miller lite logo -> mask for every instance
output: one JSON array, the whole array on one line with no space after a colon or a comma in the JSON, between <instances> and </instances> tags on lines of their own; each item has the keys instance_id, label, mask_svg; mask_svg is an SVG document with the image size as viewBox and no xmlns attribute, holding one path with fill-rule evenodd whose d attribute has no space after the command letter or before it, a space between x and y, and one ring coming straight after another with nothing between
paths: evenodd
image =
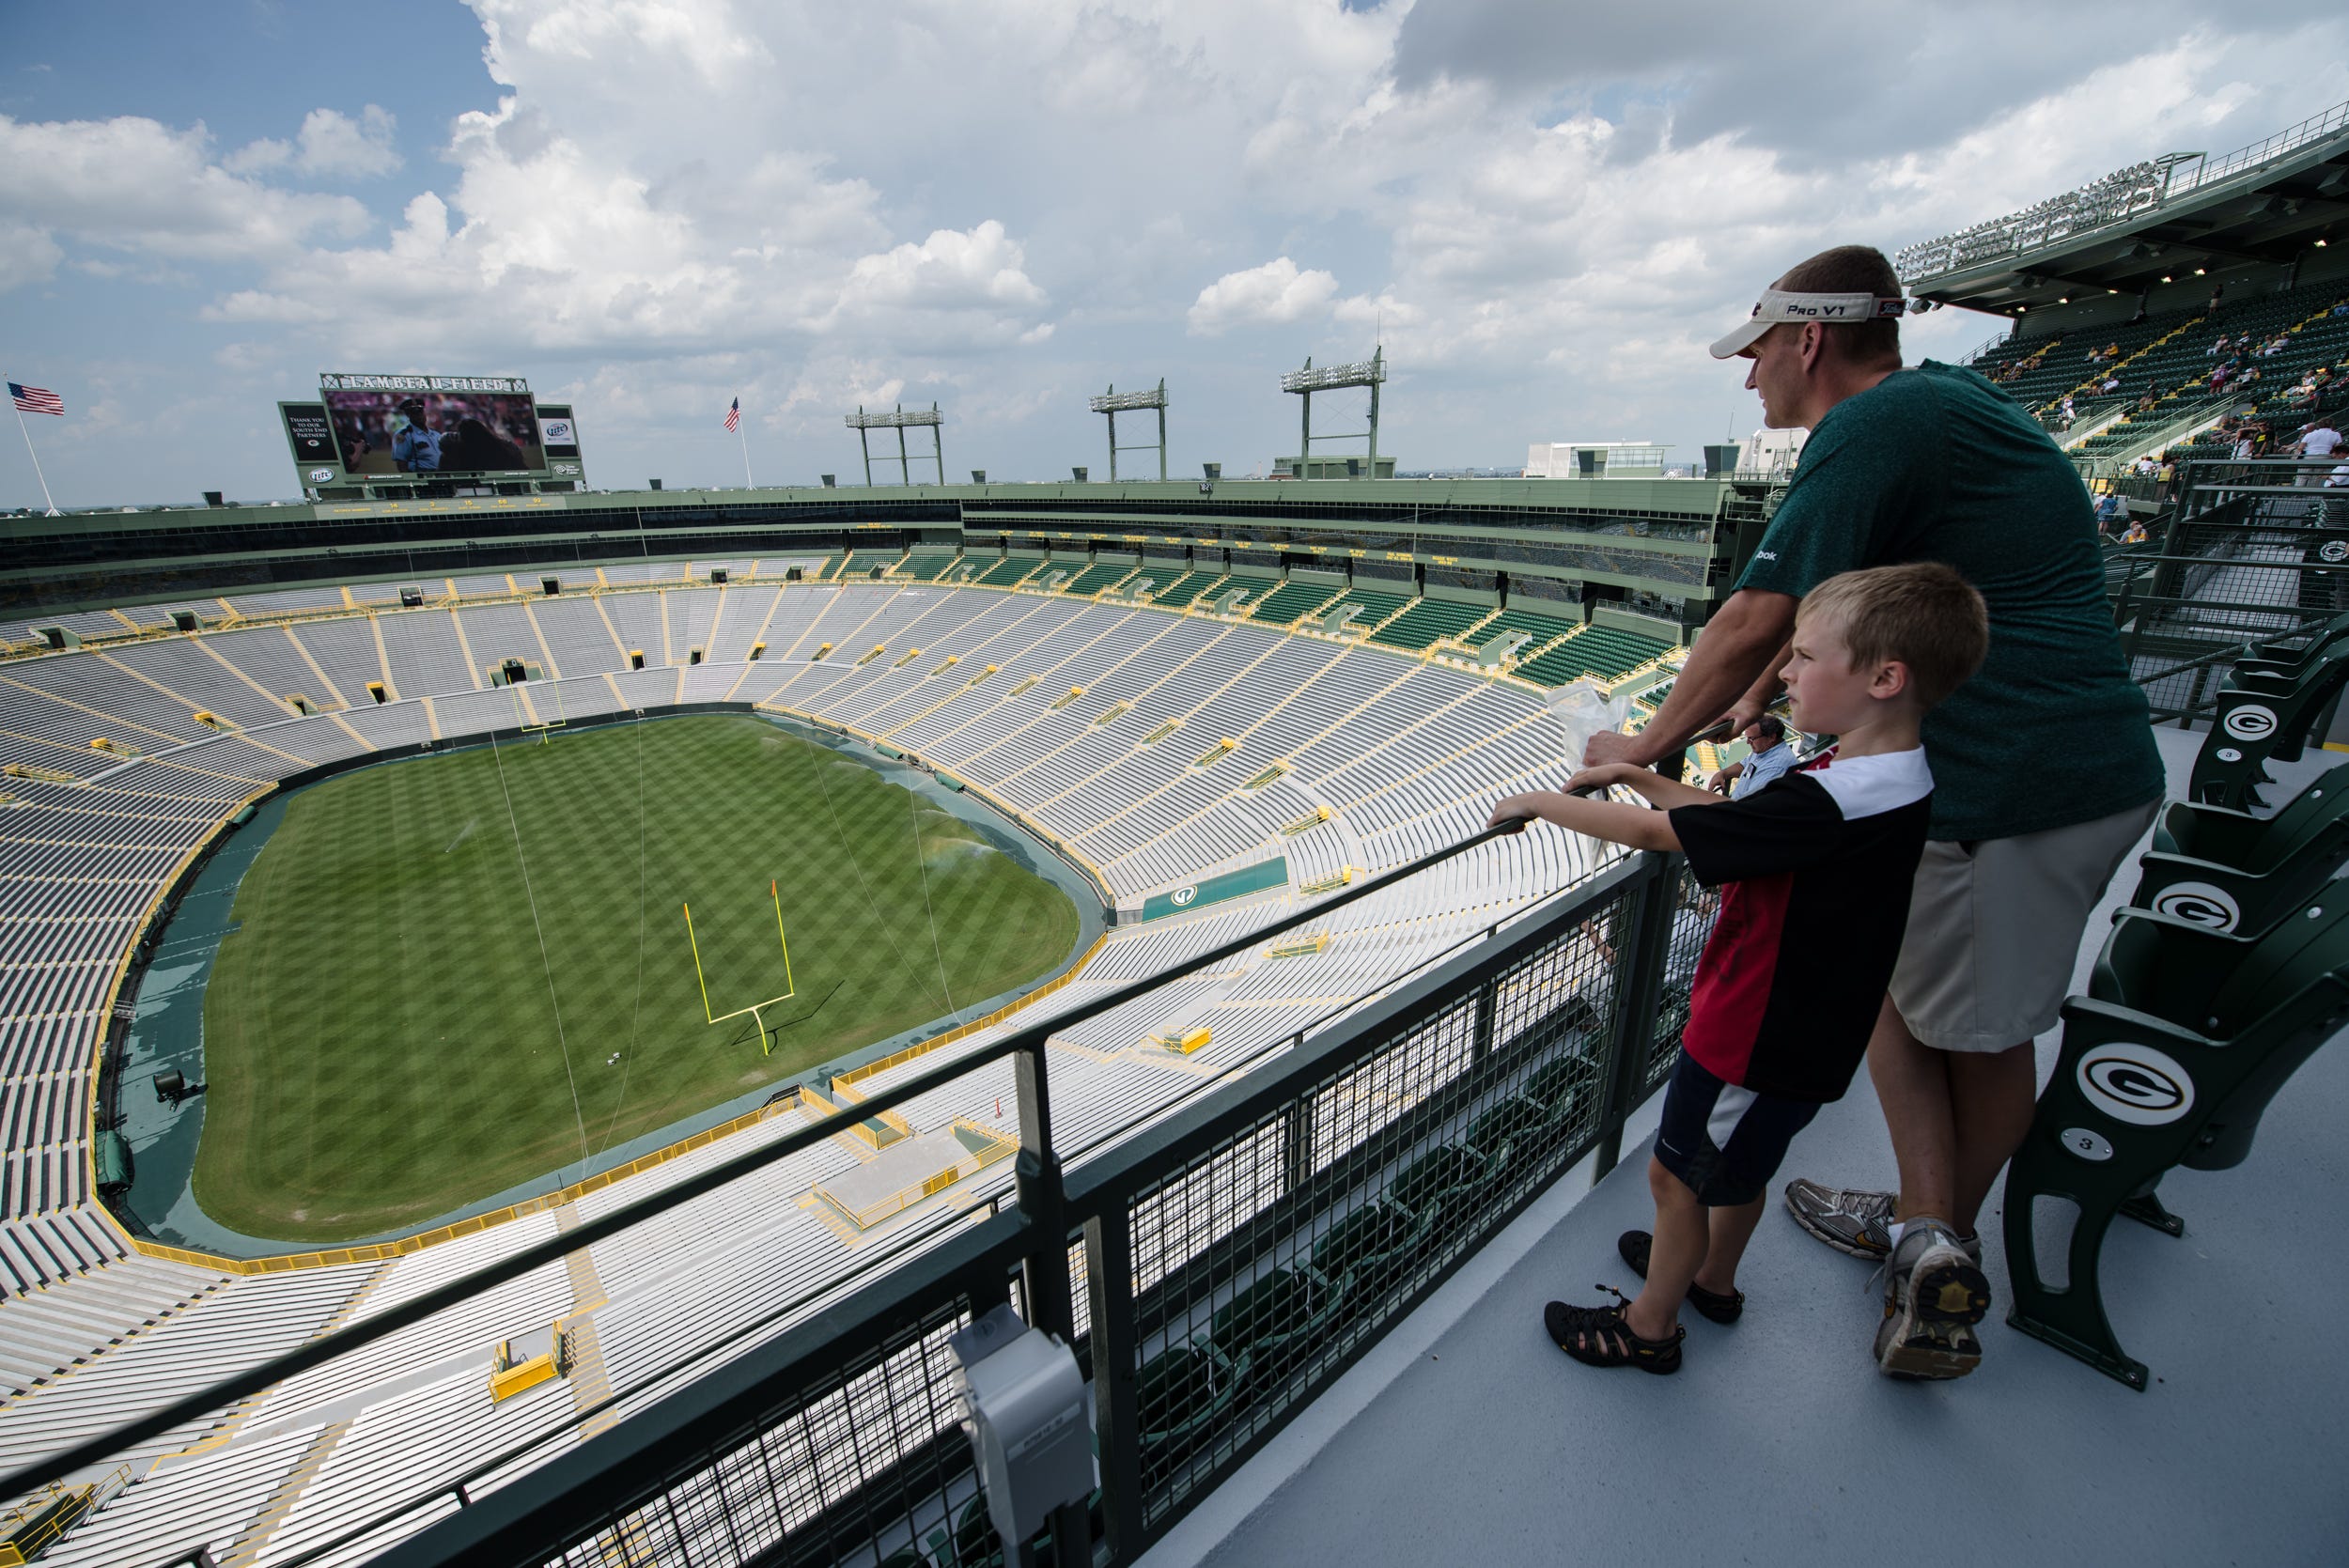
<instances>
[{"instance_id":1,"label":"miller lite logo","mask_svg":"<svg viewBox=\"0 0 2349 1568\"><path fill-rule=\"evenodd\" d=\"M308 472L308 479L314 483L322 483L331 482L334 476L334 471L328 468L314 468Z\"/></svg>"}]
</instances>

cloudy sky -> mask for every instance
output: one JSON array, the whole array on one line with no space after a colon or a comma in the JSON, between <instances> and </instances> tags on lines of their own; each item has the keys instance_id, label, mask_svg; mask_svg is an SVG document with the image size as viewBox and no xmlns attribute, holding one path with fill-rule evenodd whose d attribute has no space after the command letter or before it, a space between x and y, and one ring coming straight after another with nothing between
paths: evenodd
<instances>
[{"instance_id":1,"label":"cloudy sky","mask_svg":"<svg viewBox=\"0 0 2349 1568\"><path fill-rule=\"evenodd\" d=\"M578 404L591 483L740 484L741 454L719 420L739 394L758 482L802 482L856 466L842 412L857 404L940 403L949 472L1039 478L1105 462L1088 393L1168 380L1174 464L1244 473L1295 448L1296 409L1275 379L1302 361L1361 358L1381 334L1392 364L1381 445L1409 466L1517 464L1532 440L1648 439L1694 447L1754 424L1755 402L1702 345L1745 314L1757 284L1827 243L1900 245L1993 216L2163 150L2229 150L2349 98L2349 17L2325 5L2223 13L2179 0L1922 8L1913 22L1856 0L1820 0L1769 21L1728 0L1585 8L1547 0L470 0L347 6L217 2L0 7L0 369L64 394L69 416L33 423L60 505L291 495L296 482L272 410L329 369L516 375ZM1909 358L1961 353L2000 324L1951 310L1908 324ZM39 501L22 442L0 442L0 507ZM1331 395L1317 426L1360 411Z\"/></svg>"}]
</instances>

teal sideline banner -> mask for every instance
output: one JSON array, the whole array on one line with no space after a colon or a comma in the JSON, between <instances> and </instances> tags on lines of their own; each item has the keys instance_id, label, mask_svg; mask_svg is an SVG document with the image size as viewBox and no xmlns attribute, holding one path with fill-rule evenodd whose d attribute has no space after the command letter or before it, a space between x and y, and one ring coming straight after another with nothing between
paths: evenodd
<instances>
[{"instance_id":1,"label":"teal sideline banner","mask_svg":"<svg viewBox=\"0 0 2349 1568\"><path fill-rule=\"evenodd\" d=\"M1210 877L1148 897L1142 906L1139 920L1145 922L1234 899L1287 883L1288 874L1284 856Z\"/></svg>"}]
</instances>

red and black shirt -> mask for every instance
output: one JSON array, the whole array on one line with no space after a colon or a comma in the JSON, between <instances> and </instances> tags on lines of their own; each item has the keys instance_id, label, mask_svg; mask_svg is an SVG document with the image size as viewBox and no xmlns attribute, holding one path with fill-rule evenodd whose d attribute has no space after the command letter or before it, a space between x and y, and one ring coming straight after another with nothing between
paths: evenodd
<instances>
[{"instance_id":1,"label":"red and black shirt","mask_svg":"<svg viewBox=\"0 0 2349 1568\"><path fill-rule=\"evenodd\" d=\"M1841 1098L1864 1054L1903 941L1915 874L1926 839L1934 784L1921 749L1839 760L1830 753L1735 802L1673 808L1669 817L1699 882L1724 888L1719 918L1697 968L1683 1046L1698 1063L1725 1082L1788 1098L1824 1102Z\"/></svg>"}]
</instances>

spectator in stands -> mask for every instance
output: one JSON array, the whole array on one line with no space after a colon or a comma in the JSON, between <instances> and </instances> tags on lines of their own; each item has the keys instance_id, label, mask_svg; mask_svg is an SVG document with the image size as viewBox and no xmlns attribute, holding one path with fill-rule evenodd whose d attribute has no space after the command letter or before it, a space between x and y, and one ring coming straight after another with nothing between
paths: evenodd
<instances>
[{"instance_id":1,"label":"spectator in stands","mask_svg":"<svg viewBox=\"0 0 2349 1568\"><path fill-rule=\"evenodd\" d=\"M2108 344L2102 353L2102 359L2108 363L2117 362L2121 355L2121 351L2117 342Z\"/></svg>"},{"instance_id":2,"label":"spectator in stands","mask_svg":"<svg viewBox=\"0 0 2349 1568\"><path fill-rule=\"evenodd\" d=\"M1707 785L1713 791L1742 800L1794 766L1794 753L1786 738L1785 725L1773 715L1764 714L1746 726L1742 737L1752 753L1742 762L1732 762L1715 773Z\"/></svg>"},{"instance_id":3,"label":"spectator in stands","mask_svg":"<svg viewBox=\"0 0 2349 1568\"><path fill-rule=\"evenodd\" d=\"M2321 460L2332 458L2342 447L2342 437L2330 419L2321 416L2304 428L2293 445L2293 455L2305 458ZM2310 469L2303 474L2300 483L2312 485L2318 482L2319 470Z\"/></svg>"},{"instance_id":4,"label":"spectator in stands","mask_svg":"<svg viewBox=\"0 0 2349 1568\"><path fill-rule=\"evenodd\" d=\"M2123 518L2126 510L2125 505L2117 491L2108 489L2097 498L2094 509L2099 534L2108 536L2114 531L2113 525Z\"/></svg>"},{"instance_id":5,"label":"spectator in stands","mask_svg":"<svg viewBox=\"0 0 2349 1568\"><path fill-rule=\"evenodd\" d=\"M2223 283L2215 283L2209 297L2206 311L2206 318L2216 318L2220 309L2223 297Z\"/></svg>"},{"instance_id":6,"label":"spectator in stands","mask_svg":"<svg viewBox=\"0 0 2349 1568\"><path fill-rule=\"evenodd\" d=\"M2145 543L2149 536L2147 526L2142 520L2132 519L2127 528L2121 536L2121 543L2127 545Z\"/></svg>"},{"instance_id":7,"label":"spectator in stands","mask_svg":"<svg viewBox=\"0 0 2349 1568\"><path fill-rule=\"evenodd\" d=\"M2060 407L2060 417L2063 427L2067 429L2075 422L2076 416L2075 399L2072 394L2066 393L2062 398Z\"/></svg>"},{"instance_id":8,"label":"spectator in stands","mask_svg":"<svg viewBox=\"0 0 2349 1568\"><path fill-rule=\"evenodd\" d=\"M2111 623L2091 505L2074 466L2032 418L1969 371L1931 362L1903 369L1895 319L1827 323L1784 294L1888 299L1901 292L1889 262L1868 247L1841 247L1801 263L1766 294L1752 318L1713 347L1716 357L1745 356L1768 426L1811 429L1803 461L1735 591L1715 613L1661 709L1639 734L1593 737L1584 761L1654 765L1723 713L1743 723L1766 709L1798 597L1830 576L1854 567L1926 559L1951 564L1988 602L1992 645L1981 674L1927 721L1924 739L1940 773L1933 826L1904 952L1870 1048L1870 1065L1900 1169L1899 1195L1795 1183L1787 1192L1803 1227L1844 1250L1890 1263L1887 1288L1897 1311L1920 1251L1968 1240L1999 1172L2031 1125L2037 1087L2031 1040L2057 1023L2089 915L2114 871L2149 825L2166 782L2147 712ZM1968 1371L1982 1352L1970 1325L1950 1324L1943 1334L1945 1375Z\"/></svg>"},{"instance_id":9,"label":"spectator in stands","mask_svg":"<svg viewBox=\"0 0 2349 1568\"><path fill-rule=\"evenodd\" d=\"M2225 334L2220 334L2206 350L2206 357L2217 358L2225 354L2228 349L2230 340Z\"/></svg>"},{"instance_id":10,"label":"spectator in stands","mask_svg":"<svg viewBox=\"0 0 2349 1568\"><path fill-rule=\"evenodd\" d=\"M1898 954L1935 791L1919 732L1925 715L1978 668L1989 638L1983 598L1947 565L1921 562L1838 574L1802 599L1782 672L1797 725L1840 737L1835 751L1734 802L1626 762L1588 768L1567 780L1564 792L1514 795L1492 807L1493 824L1537 818L1632 847L1683 851L1699 882L1722 889L1721 911L1693 975L1688 1016L1647 1175L1656 1204L1653 1230L1625 1233L1618 1251L1646 1287L1606 1307L1547 1306L1544 1326L1563 1351L1585 1364L1672 1374L1681 1362L1680 1304L1724 1323L1743 1312L1735 1274L1791 1140L1847 1087L1864 1054ZM1930 1375L1943 1355L1932 1325L1958 1301L1988 1307L1988 1287L1977 1263L1946 1238L1913 1259L1911 1286L1877 1338L1889 1372ZM1575 790L1625 784L1664 810L1574 796ZM1773 996L1802 996L1801 1007L1773 1006Z\"/></svg>"},{"instance_id":11,"label":"spectator in stands","mask_svg":"<svg viewBox=\"0 0 2349 1568\"><path fill-rule=\"evenodd\" d=\"M2099 388L2101 394L2108 396L2118 392L2121 386L2121 381L2116 370L2108 373Z\"/></svg>"},{"instance_id":12,"label":"spectator in stands","mask_svg":"<svg viewBox=\"0 0 2349 1568\"><path fill-rule=\"evenodd\" d=\"M2134 411L2140 413L2150 411L2156 408L2158 401L2158 394L2155 387L2149 385L2147 389L2140 396Z\"/></svg>"}]
</instances>

